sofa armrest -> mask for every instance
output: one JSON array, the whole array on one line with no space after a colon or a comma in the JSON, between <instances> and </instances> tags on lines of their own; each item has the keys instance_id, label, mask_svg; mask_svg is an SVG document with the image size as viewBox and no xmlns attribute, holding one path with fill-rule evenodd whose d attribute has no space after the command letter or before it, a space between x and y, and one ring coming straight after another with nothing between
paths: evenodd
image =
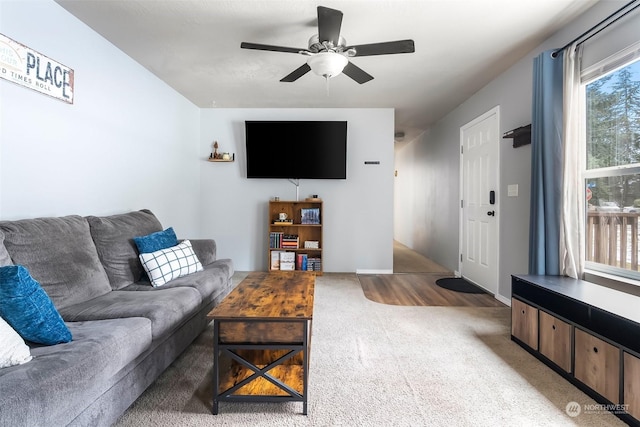
<instances>
[{"instance_id":1,"label":"sofa armrest","mask_svg":"<svg viewBox=\"0 0 640 427\"><path fill-rule=\"evenodd\" d=\"M192 245L194 251L203 266L211 263L216 261L216 251L217 249L215 240L211 239L189 239Z\"/></svg>"}]
</instances>

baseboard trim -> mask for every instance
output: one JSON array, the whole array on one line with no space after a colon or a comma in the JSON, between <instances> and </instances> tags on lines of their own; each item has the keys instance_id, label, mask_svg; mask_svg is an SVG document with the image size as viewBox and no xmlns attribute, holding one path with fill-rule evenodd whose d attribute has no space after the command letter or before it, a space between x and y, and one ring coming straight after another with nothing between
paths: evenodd
<instances>
[{"instance_id":1,"label":"baseboard trim","mask_svg":"<svg viewBox=\"0 0 640 427\"><path fill-rule=\"evenodd\" d=\"M364 269L356 269L356 274L393 274L393 270L384 270Z\"/></svg>"},{"instance_id":2,"label":"baseboard trim","mask_svg":"<svg viewBox=\"0 0 640 427\"><path fill-rule=\"evenodd\" d=\"M497 300L510 307L511 305L511 300L499 294L496 294L495 297Z\"/></svg>"}]
</instances>

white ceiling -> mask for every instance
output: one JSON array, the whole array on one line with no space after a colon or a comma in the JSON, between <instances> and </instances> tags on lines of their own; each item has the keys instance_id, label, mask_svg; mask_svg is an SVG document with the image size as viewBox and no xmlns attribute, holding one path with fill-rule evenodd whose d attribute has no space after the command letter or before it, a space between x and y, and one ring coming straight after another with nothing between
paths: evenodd
<instances>
[{"instance_id":1,"label":"white ceiling","mask_svg":"<svg viewBox=\"0 0 640 427\"><path fill-rule=\"evenodd\" d=\"M409 139L415 137L533 49L565 24L594 4L596 0L245 0L57 0L59 4L199 107L244 108L345 108L390 107L396 110L396 131L404 131ZM319 5L341 10L344 14L341 35L352 45L407 39L415 40L415 53L351 58L353 63L376 78L361 86L343 74L331 79L328 91L323 78L309 72L294 83L280 83L280 79L304 63L307 57L297 54L240 49L242 41L307 49L308 38L317 33L317 10Z\"/></svg>"}]
</instances>

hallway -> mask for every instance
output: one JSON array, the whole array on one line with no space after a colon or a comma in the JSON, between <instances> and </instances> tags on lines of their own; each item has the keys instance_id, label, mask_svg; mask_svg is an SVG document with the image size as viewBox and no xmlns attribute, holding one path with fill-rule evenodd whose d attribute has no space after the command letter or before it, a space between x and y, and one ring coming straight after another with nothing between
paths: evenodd
<instances>
[{"instance_id":1,"label":"hallway","mask_svg":"<svg viewBox=\"0 0 640 427\"><path fill-rule=\"evenodd\" d=\"M393 255L393 273L440 273L453 275L451 271L420 254L399 242L394 240Z\"/></svg>"}]
</instances>

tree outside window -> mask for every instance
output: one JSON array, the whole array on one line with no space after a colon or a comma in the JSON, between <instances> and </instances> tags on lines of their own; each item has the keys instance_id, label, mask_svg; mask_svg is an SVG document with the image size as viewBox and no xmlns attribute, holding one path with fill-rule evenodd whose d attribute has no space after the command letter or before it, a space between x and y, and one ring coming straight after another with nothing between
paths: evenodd
<instances>
[{"instance_id":1,"label":"tree outside window","mask_svg":"<svg viewBox=\"0 0 640 427\"><path fill-rule=\"evenodd\" d=\"M590 83L585 86L586 112L586 144L587 162L584 176L585 180L587 205L586 255L590 268L603 266L624 271L638 272L639 245L640 191L640 61L635 61ZM640 274L635 273L630 276L638 278Z\"/></svg>"}]
</instances>

